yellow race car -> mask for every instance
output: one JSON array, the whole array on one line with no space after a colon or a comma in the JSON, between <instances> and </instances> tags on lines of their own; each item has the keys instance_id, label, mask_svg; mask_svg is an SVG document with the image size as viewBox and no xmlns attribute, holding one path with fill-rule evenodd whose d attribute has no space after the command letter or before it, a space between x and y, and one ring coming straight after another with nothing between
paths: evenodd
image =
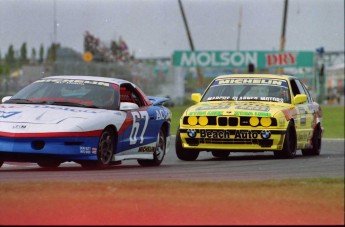
<instances>
[{"instance_id":1,"label":"yellow race car","mask_svg":"<svg viewBox=\"0 0 345 227\"><path fill-rule=\"evenodd\" d=\"M302 150L302 155L319 155L320 153L323 128L321 124L322 114L319 104L314 101L304 84L296 77L284 75L254 74L234 74L215 77L203 94L193 93L191 97L196 104L186 109L181 117L176 136L176 154L179 159L187 161L196 160L201 151L212 152L213 157L224 158L229 156L230 152L254 152L273 151L275 158L295 158L297 150Z\"/></svg>"}]
</instances>

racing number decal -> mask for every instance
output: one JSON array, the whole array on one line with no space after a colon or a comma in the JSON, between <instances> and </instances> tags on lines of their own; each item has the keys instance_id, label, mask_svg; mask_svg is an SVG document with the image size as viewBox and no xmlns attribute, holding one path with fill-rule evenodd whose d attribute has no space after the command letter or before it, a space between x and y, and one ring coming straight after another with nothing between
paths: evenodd
<instances>
[{"instance_id":1,"label":"racing number decal","mask_svg":"<svg viewBox=\"0 0 345 227\"><path fill-rule=\"evenodd\" d=\"M133 124L132 129L130 135L130 145L133 145L137 143L137 136L140 129L141 128L142 128L142 130L140 136L140 144L142 144L144 140L144 135L147 128L147 126L149 118L147 111L138 111L140 112L135 111L133 112L131 112L131 113L133 117ZM141 125L142 121L144 125L141 127Z\"/></svg>"}]
</instances>

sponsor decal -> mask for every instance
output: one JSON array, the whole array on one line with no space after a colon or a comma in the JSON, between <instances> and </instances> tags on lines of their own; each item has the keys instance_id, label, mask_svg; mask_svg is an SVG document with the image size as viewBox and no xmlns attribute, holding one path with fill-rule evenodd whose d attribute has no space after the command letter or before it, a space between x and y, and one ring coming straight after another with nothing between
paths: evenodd
<instances>
[{"instance_id":1,"label":"sponsor decal","mask_svg":"<svg viewBox=\"0 0 345 227\"><path fill-rule=\"evenodd\" d=\"M237 116L250 116L265 117L271 117L271 113L265 112L256 112L240 111L235 111L234 115Z\"/></svg>"},{"instance_id":2,"label":"sponsor decal","mask_svg":"<svg viewBox=\"0 0 345 227\"><path fill-rule=\"evenodd\" d=\"M190 112L186 115L191 116L195 116L206 115L215 116L222 115L223 113L222 109L226 109L230 108L231 105L229 104L222 104L218 105L205 105L198 107L194 110L197 110L195 111Z\"/></svg>"},{"instance_id":3,"label":"sponsor decal","mask_svg":"<svg viewBox=\"0 0 345 227\"><path fill-rule=\"evenodd\" d=\"M12 128L15 129L26 129L27 127L27 125L13 125Z\"/></svg>"},{"instance_id":4,"label":"sponsor decal","mask_svg":"<svg viewBox=\"0 0 345 227\"><path fill-rule=\"evenodd\" d=\"M18 108L22 106L15 106L6 104L4 105L0 105L1 110L2 109L13 108Z\"/></svg>"},{"instance_id":5,"label":"sponsor decal","mask_svg":"<svg viewBox=\"0 0 345 227\"><path fill-rule=\"evenodd\" d=\"M73 108L58 106L41 105L37 105L31 106L32 105L27 105L27 107L36 108L50 109L57 110L61 110L73 112L84 113L97 113L97 111L86 109L81 109Z\"/></svg>"},{"instance_id":6,"label":"sponsor decal","mask_svg":"<svg viewBox=\"0 0 345 227\"><path fill-rule=\"evenodd\" d=\"M207 115L215 116L222 115L223 115L223 111L207 111Z\"/></svg>"},{"instance_id":7,"label":"sponsor decal","mask_svg":"<svg viewBox=\"0 0 345 227\"><path fill-rule=\"evenodd\" d=\"M90 148L92 147L88 147L80 146L80 153L85 154L90 154L92 149Z\"/></svg>"},{"instance_id":8,"label":"sponsor decal","mask_svg":"<svg viewBox=\"0 0 345 227\"><path fill-rule=\"evenodd\" d=\"M112 85L110 83L98 81L86 80L68 79L42 79L35 82L36 83L42 83L46 82L55 83L75 84L82 85L86 84L97 85L109 87Z\"/></svg>"},{"instance_id":9,"label":"sponsor decal","mask_svg":"<svg viewBox=\"0 0 345 227\"><path fill-rule=\"evenodd\" d=\"M155 152L156 151L156 147L150 146L141 146L143 147L139 147L139 152Z\"/></svg>"},{"instance_id":10,"label":"sponsor decal","mask_svg":"<svg viewBox=\"0 0 345 227\"><path fill-rule=\"evenodd\" d=\"M251 100L258 100L258 97L253 97L243 96L239 96L241 97L234 96L232 99L236 101Z\"/></svg>"},{"instance_id":11,"label":"sponsor decal","mask_svg":"<svg viewBox=\"0 0 345 227\"><path fill-rule=\"evenodd\" d=\"M212 96L207 98L208 101L216 100L220 101L218 100L232 100L230 99L236 100L234 98L236 97L231 98L231 96Z\"/></svg>"},{"instance_id":12,"label":"sponsor decal","mask_svg":"<svg viewBox=\"0 0 345 227\"><path fill-rule=\"evenodd\" d=\"M197 111L206 110L213 110L226 109L230 108L231 105L229 104L222 104L218 105L204 105L196 108Z\"/></svg>"},{"instance_id":13,"label":"sponsor decal","mask_svg":"<svg viewBox=\"0 0 345 227\"><path fill-rule=\"evenodd\" d=\"M72 98L55 98L49 97L47 98L32 98L29 100L34 101L39 101L56 102L54 101L61 102L69 102L80 103L86 105L91 105L94 103L90 101L83 100Z\"/></svg>"},{"instance_id":14,"label":"sponsor decal","mask_svg":"<svg viewBox=\"0 0 345 227\"><path fill-rule=\"evenodd\" d=\"M213 116L223 115L223 111L196 111L194 112L190 112L189 111L188 116L198 116L202 115Z\"/></svg>"},{"instance_id":15,"label":"sponsor decal","mask_svg":"<svg viewBox=\"0 0 345 227\"><path fill-rule=\"evenodd\" d=\"M302 107L298 107L298 109L300 116L300 124L301 126L305 126L306 124L307 119L306 118L306 113L307 111Z\"/></svg>"},{"instance_id":16,"label":"sponsor decal","mask_svg":"<svg viewBox=\"0 0 345 227\"><path fill-rule=\"evenodd\" d=\"M212 138L219 139L217 138L225 139L229 139L231 134L230 130L200 130L200 137L203 138Z\"/></svg>"},{"instance_id":17,"label":"sponsor decal","mask_svg":"<svg viewBox=\"0 0 345 227\"><path fill-rule=\"evenodd\" d=\"M267 112L271 110L270 109L268 106L255 106L245 105L241 106L239 105L234 108L236 109L246 110L259 111L263 111Z\"/></svg>"},{"instance_id":18,"label":"sponsor decal","mask_svg":"<svg viewBox=\"0 0 345 227\"><path fill-rule=\"evenodd\" d=\"M258 135L258 132L247 130L236 130L234 139L257 139Z\"/></svg>"},{"instance_id":19,"label":"sponsor decal","mask_svg":"<svg viewBox=\"0 0 345 227\"><path fill-rule=\"evenodd\" d=\"M275 51L217 51L206 50L202 51L174 51L173 58L173 65L180 67L216 67L239 68L245 68L249 63L253 63L256 67L261 69L264 68L289 67L313 67L314 63L314 52L310 51L291 51L287 52Z\"/></svg>"},{"instance_id":20,"label":"sponsor decal","mask_svg":"<svg viewBox=\"0 0 345 227\"><path fill-rule=\"evenodd\" d=\"M201 129L200 131L199 129L200 138L221 139L240 139L238 140L247 139L258 139L260 134L261 139L269 139L271 136L271 132L268 130L257 131L247 130L213 130ZM187 135L191 138L195 138L198 132L194 129L188 129L187 131Z\"/></svg>"},{"instance_id":21,"label":"sponsor decal","mask_svg":"<svg viewBox=\"0 0 345 227\"><path fill-rule=\"evenodd\" d=\"M266 66L268 67L277 66L296 65L297 59L296 61L297 53L294 53L288 52L286 53L278 53L266 54Z\"/></svg>"},{"instance_id":22,"label":"sponsor decal","mask_svg":"<svg viewBox=\"0 0 345 227\"><path fill-rule=\"evenodd\" d=\"M168 119L169 115L168 111L162 110L156 110L156 120L163 120Z\"/></svg>"},{"instance_id":23,"label":"sponsor decal","mask_svg":"<svg viewBox=\"0 0 345 227\"><path fill-rule=\"evenodd\" d=\"M22 112L17 112L13 111L15 112L10 112L0 111L0 118L8 118L19 113L20 113Z\"/></svg>"},{"instance_id":24,"label":"sponsor decal","mask_svg":"<svg viewBox=\"0 0 345 227\"><path fill-rule=\"evenodd\" d=\"M253 61L254 63L258 62L258 52L233 52L225 51L227 52L211 51L203 51L187 52L175 51L173 58L173 64L176 66L191 67L195 66L206 67L244 67Z\"/></svg>"},{"instance_id":25,"label":"sponsor decal","mask_svg":"<svg viewBox=\"0 0 345 227\"><path fill-rule=\"evenodd\" d=\"M272 85L283 86L287 86L285 80L275 79L263 79L259 78L255 79L239 78L238 78L233 78L229 79L221 79L217 80L212 84L215 85L234 84L255 84L268 85L266 84Z\"/></svg>"},{"instance_id":26,"label":"sponsor decal","mask_svg":"<svg viewBox=\"0 0 345 227\"><path fill-rule=\"evenodd\" d=\"M61 110L73 112L84 113L97 113L97 111L88 109L75 108L71 107L56 106L46 105L21 105L19 106L0 106L0 108L30 108L41 109L39 108L46 109ZM18 113L22 113L20 112L11 112L0 111L0 118L6 118L5 115L7 116L10 112L11 113L11 116Z\"/></svg>"},{"instance_id":27,"label":"sponsor decal","mask_svg":"<svg viewBox=\"0 0 345 227\"><path fill-rule=\"evenodd\" d=\"M206 115L207 111L192 111L194 112L190 112L186 115L190 116L193 116Z\"/></svg>"},{"instance_id":28,"label":"sponsor decal","mask_svg":"<svg viewBox=\"0 0 345 227\"><path fill-rule=\"evenodd\" d=\"M263 101L272 101L279 102L283 103L284 101L284 99L283 98L271 97L260 97L260 100Z\"/></svg>"}]
</instances>

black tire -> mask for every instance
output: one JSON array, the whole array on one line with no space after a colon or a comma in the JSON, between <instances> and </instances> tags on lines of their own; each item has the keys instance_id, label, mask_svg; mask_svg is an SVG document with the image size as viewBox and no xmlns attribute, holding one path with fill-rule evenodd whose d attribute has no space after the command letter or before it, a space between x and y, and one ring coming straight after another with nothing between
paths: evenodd
<instances>
[{"instance_id":1,"label":"black tire","mask_svg":"<svg viewBox=\"0 0 345 227\"><path fill-rule=\"evenodd\" d=\"M46 161L41 161L37 162L38 165L43 168L57 168L59 167L61 163L60 161L50 160L44 160Z\"/></svg>"},{"instance_id":2,"label":"black tire","mask_svg":"<svg viewBox=\"0 0 345 227\"><path fill-rule=\"evenodd\" d=\"M153 160L149 160L139 159L137 160L140 165L143 166L159 166L162 162L165 156L166 152L166 137L163 128L161 128L158 134L157 139L156 149L154 153L154 158Z\"/></svg>"},{"instance_id":3,"label":"black tire","mask_svg":"<svg viewBox=\"0 0 345 227\"><path fill-rule=\"evenodd\" d=\"M296 150L297 144L295 129L294 124L291 120L287 128L284 142L283 147L284 148L280 151L274 151L274 156L278 158L280 158L293 159L296 155Z\"/></svg>"},{"instance_id":4,"label":"black tire","mask_svg":"<svg viewBox=\"0 0 345 227\"><path fill-rule=\"evenodd\" d=\"M114 152L115 142L115 134L113 130L109 129L105 129L100 137L98 146L97 155L97 161L81 161L80 163L83 168L88 169L101 169L105 168L111 164Z\"/></svg>"},{"instance_id":5,"label":"black tire","mask_svg":"<svg viewBox=\"0 0 345 227\"><path fill-rule=\"evenodd\" d=\"M188 161L193 161L197 159L199 155L199 151L190 149L185 149L183 148L179 129L177 130L175 146L176 152L177 157L181 160Z\"/></svg>"},{"instance_id":6,"label":"black tire","mask_svg":"<svg viewBox=\"0 0 345 227\"><path fill-rule=\"evenodd\" d=\"M215 151L211 151L211 152L214 157L221 158L226 158L230 155L230 151L216 150Z\"/></svg>"},{"instance_id":7,"label":"black tire","mask_svg":"<svg viewBox=\"0 0 345 227\"><path fill-rule=\"evenodd\" d=\"M305 156L311 156L311 155L315 156L320 155L321 150L322 136L321 130L320 127L317 127L314 132L312 139L312 146L314 146L310 149L302 149L302 154Z\"/></svg>"}]
</instances>

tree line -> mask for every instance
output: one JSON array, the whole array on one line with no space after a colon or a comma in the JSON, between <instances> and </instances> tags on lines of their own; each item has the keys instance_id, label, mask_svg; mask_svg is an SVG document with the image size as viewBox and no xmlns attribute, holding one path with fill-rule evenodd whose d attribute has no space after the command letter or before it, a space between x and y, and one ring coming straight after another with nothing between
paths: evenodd
<instances>
[{"instance_id":1,"label":"tree line","mask_svg":"<svg viewBox=\"0 0 345 227\"><path fill-rule=\"evenodd\" d=\"M0 81L5 78L9 77L11 73L22 68L23 65L36 65L48 63L53 63L56 58L56 52L60 45L58 44L51 44L46 53L43 44L41 44L38 51L32 47L30 57L28 54L27 45L25 41L21 46L19 50L16 50L12 43L8 48L7 52L4 55L0 49Z\"/></svg>"}]
</instances>

